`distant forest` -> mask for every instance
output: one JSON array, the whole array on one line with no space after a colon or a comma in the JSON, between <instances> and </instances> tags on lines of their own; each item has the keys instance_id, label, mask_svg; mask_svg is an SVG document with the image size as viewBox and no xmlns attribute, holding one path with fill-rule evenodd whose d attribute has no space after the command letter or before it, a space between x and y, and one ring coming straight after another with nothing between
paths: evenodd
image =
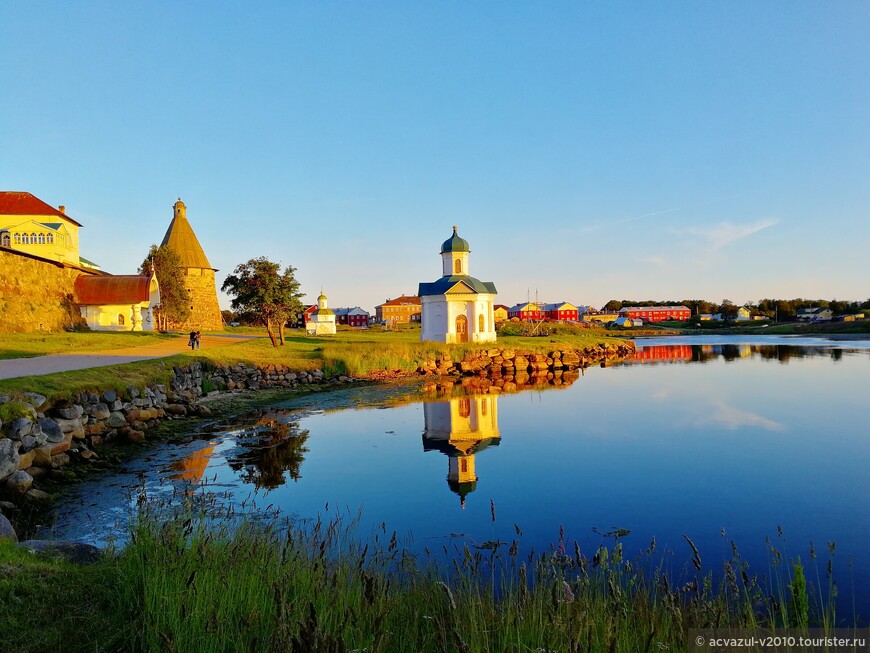
<instances>
[{"instance_id":1,"label":"distant forest","mask_svg":"<svg viewBox=\"0 0 870 653\"><path fill-rule=\"evenodd\" d=\"M772 318L776 317L781 322L795 319L798 309L815 307L830 308L834 315L845 315L858 313L870 309L870 299L864 302L798 298L789 300L773 299L763 299L756 303L748 303L744 305L755 315L762 315ZM726 318L734 317L741 306L737 305L726 299L719 303L702 300L696 300L664 301L615 299L607 302L602 309L607 312L615 312L626 306L674 306L683 305L690 309L693 315L722 313Z\"/></svg>"}]
</instances>

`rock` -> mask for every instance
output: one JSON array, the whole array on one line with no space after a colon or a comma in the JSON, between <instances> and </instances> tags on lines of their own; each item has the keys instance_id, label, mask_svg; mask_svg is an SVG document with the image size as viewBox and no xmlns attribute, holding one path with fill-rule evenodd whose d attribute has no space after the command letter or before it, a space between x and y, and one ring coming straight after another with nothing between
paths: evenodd
<instances>
[{"instance_id":1,"label":"rock","mask_svg":"<svg viewBox=\"0 0 870 653\"><path fill-rule=\"evenodd\" d=\"M0 540L10 540L13 542L18 542L18 537L12 525L6 517L2 514L0 514Z\"/></svg>"},{"instance_id":2,"label":"rock","mask_svg":"<svg viewBox=\"0 0 870 653\"><path fill-rule=\"evenodd\" d=\"M19 448L19 455L30 451L40 445L36 437L32 435L29 435L22 438Z\"/></svg>"},{"instance_id":3,"label":"rock","mask_svg":"<svg viewBox=\"0 0 870 653\"><path fill-rule=\"evenodd\" d=\"M0 501L0 514L12 514L17 511L17 507L14 503L7 501Z\"/></svg>"},{"instance_id":4,"label":"rock","mask_svg":"<svg viewBox=\"0 0 870 653\"><path fill-rule=\"evenodd\" d=\"M40 407L47 401L46 397L37 393L29 392L25 392L24 395L26 401L36 408Z\"/></svg>"},{"instance_id":5,"label":"rock","mask_svg":"<svg viewBox=\"0 0 870 653\"><path fill-rule=\"evenodd\" d=\"M168 404L165 408L166 413L173 415L177 415L181 416L186 415L187 412L184 406L180 404Z\"/></svg>"},{"instance_id":6,"label":"rock","mask_svg":"<svg viewBox=\"0 0 870 653\"><path fill-rule=\"evenodd\" d=\"M19 451L19 461L18 470L25 470L34 464L33 463L35 456L34 451L30 451L24 452Z\"/></svg>"},{"instance_id":7,"label":"rock","mask_svg":"<svg viewBox=\"0 0 870 653\"><path fill-rule=\"evenodd\" d=\"M8 437L9 437L15 440L19 440L23 437L31 434L33 427L33 421L28 418L21 417L13 420L7 427Z\"/></svg>"},{"instance_id":8,"label":"rock","mask_svg":"<svg viewBox=\"0 0 870 653\"><path fill-rule=\"evenodd\" d=\"M32 464L38 467L49 467L51 463L51 445L47 445L45 446L36 448L32 452L34 456Z\"/></svg>"},{"instance_id":9,"label":"rock","mask_svg":"<svg viewBox=\"0 0 870 653\"><path fill-rule=\"evenodd\" d=\"M59 453L51 457L51 468L57 469L68 466L70 463L70 456L66 453Z\"/></svg>"},{"instance_id":10,"label":"rock","mask_svg":"<svg viewBox=\"0 0 870 653\"><path fill-rule=\"evenodd\" d=\"M138 389L134 386L128 386L126 390L127 396L131 399L135 399L139 397L140 393Z\"/></svg>"},{"instance_id":11,"label":"rock","mask_svg":"<svg viewBox=\"0 0 870 653\"><path fill-rule=\"evenodd\" d=\"M114 411L109 415L107 423L110 428L119 428L124 426L128 423L123 413L119 411Z\"/></svg>"},{"instance_id":12,"label":"rock","mask_svg":"<svg viewBox=\"0 0 870 653\"><path fill-rule=\"evenodd\" d=\"M83 428L82 422L80 418L72 419L67 419L59 418L55 420L57 424L60 428L63 433L69 433Z\"/></svg>"},{"instance_id":13,"label":"rock","mask_svg":"<svg viewBox=\"0 0 870 653\"><path fill-rule=\"evenodd\" d=\"M51 501L50 495L43 491L39 490L35 488L31 488L25 495L25 498L29 501L37 503L47 503Z\"/></svg>"},{"instance_id":14,"label":"rock","mask_svg":"<svg viewBox=\"0 0 870 653\"><path fill-rule=\"evenodd\" d=\"M20 542L18 546L36 554L62 558L74 564L92 564L99 561L103 554L102 550L95 546L88 544L75 542L40 540L28 540Z\"/></svg>"},{"instance_id":15,"label":"rock","mask_svg":"<svg viewBox=\"0 0 870 653\"><path fill-rule=\"evenodd\" d=\"M78 404L60 408L59 407L56 411L59 416L64 419L69 419L69 420L81 418L84 414L84 407Z\"/></svg>"},{"instance_id":16,"label":"rock","mask_svg":"<svg viewBox=\"0 0 870 653\"><path fill-rule=\"evenodd\" d=\"M106 404L111 404L116 401L118 397L116 391L112 390L107 390L103 392L102 397Z\"/></svg>"},{"instance_id":17,"label":"rock","mask_svg":"<svg viewBox=\"0 0 870 653\"><path fill-rule=\"evenodd\" d=\"M0 442L0 479L4 478L18 470L20 457L18 451L18 442L12 440L4 437Z\"/></svg>"},{"instance_id":18,"label":"rock","mask_svg":"<svg viewBox=\"0 0 870 653\"><path fill-rule=\"evenodd\" d=\"M94 404L89 405L85 411L87 415L95 419L102 420L107 419L110 415L110 411L108 405L104 403L99 402Z\"/></svg>"},{"instance_id":19,"label":"rock","mask_svg":"<svg viewBox=\"0 0 870 653\"><path fill-rule=\"evenodd\" d=\"M24 471L18 470L8 477L5 482L5 486L7 491L13 494L24 494L31 489L33 482L33 478Z\"/></svg>"},{"instance_id":20,"label":"rock","mask_svg":"<svg viewBox=\"0 0 870 653\"><path fill-rule=\"evenodd\" d=\"M60 442L64 440L64 431L61 425L55 420L48 418L40 418L38 422L45 437L45 442L52 443ZM62 420L65 422L71 422L75 420Z\"/></svg>"},{"instance_id":21,"label":"rock","mask_svg":"<svg viewBox=\"0 0 870 653\"><path fill-rule=\"evenodd\" d=\"M199 405L196 408L196 412L199 417L208 417L212 415L212 412L207 406Z\"/></svg>"},{"instance_id":22,"label":"rock","mask_svg":"<svg viewBox=\"0 0 870 653\"><path fill-rule=\"evenodd\" d=\"M123 437L130 443L140 443L145 441L145 435L143 431L134 429L129 427L124 427L120 432Z\"/></svg>"}]
</instances>

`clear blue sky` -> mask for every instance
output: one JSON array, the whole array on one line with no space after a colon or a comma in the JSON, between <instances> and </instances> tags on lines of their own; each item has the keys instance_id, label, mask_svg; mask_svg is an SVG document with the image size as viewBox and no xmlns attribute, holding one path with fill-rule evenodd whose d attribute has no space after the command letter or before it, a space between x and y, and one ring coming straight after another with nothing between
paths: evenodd
<instances>
[{"instance_id":1,"label":"clear blue sky","mask_svg":"<svg viewBox=\"0 0 870 653\"><path fill-rule=\"evenodd\" d=\"M763 297L869 298L870 287L870 2L390 2L6 2L0 3L0 189L29 191L82 222L81 254L117 274L133 272L151 243L161 241L178 195L187 203L189 218L221 280L238 263L261 254L294 266L311 301L323 286L333 305L373 306L440 276L439 247L455 223L472 246L471 273L498 286L498 303L512 304L537 291L541 300L600 305L611 298L757 300Z\"/></svg>"}]
</instances>

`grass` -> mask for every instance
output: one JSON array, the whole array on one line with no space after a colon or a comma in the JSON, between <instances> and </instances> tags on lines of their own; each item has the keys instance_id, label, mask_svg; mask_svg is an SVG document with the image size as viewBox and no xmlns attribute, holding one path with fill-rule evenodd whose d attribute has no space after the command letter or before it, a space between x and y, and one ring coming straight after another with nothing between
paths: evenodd
<instances>
[{"instance_id":1,"label":"grass","mask_svg":"<svg viewBox=\"0 0 870 653\"><path fill-rule=\"evenodd\" d=\"M178 336L149 332L63 332L51 334L42 333L26 334L0 334L0 359L24 358L61 353L107 350L149 345L176 338Z\"/></svg>"},{"instance_id":2,"label":"grass","mask_svg":"<svg viewBox=\"0 0 870 653\"><path fill-rule=\"evenodd\" d=\"M145 504L124 548L87 569L47 562L5 545L0 548L0 641L15 651L197 651L414 651L633 651L686 650L686 629L717 627L777 628L796 623L831 629L835 624L833 578L814 563L805 570L789 562L771 545L771 571L765 578L749 568L732 542L732 554L717 574L702 565L700 553L687 537L684 571L674 575L666 563L677 554L656 551L655 541L634 558L625 556L620 532L604 534L597 549L584 554L577 543L561 540L545 552L522 554L522 528L512 542L487 542L472 548L462 545L411 555L395 533L382 526L367 538L357 539L355 516L342 514L301 527L266 513L244 517ZM210 507L203 495L197 510Z\"/></svg>"},{"instance_id":3,"label":"grass","mask_svg":"<svg viewBox=\"0 0 870 653\"><path fill-rule=\"evenodd\" d=\"M168 382L173 366L183 366L197 360L209 366L231 366L240 362L252 366L282 365L294 370L324 369L324 373L364 376L376 371L413 371L425 357L437 357L449 354L455 361L470 350L508 347L544 352L563 347L580 349L595 346L602 342L617 344L621 341L602 330L578 329L545 337L504 336L494 345L448 345L419 342L419 326L395 331L367 330L341 330L332 338L309 337L298 331L287 331L286 345L274 349L267 338L241 341L237 344L200 350L147 361L46 375L0 380L0 394L18 392L24 389L42 394L53 400L68 398L78 391L114 389L120 391L131 385L140 387L153 382ZM6 336L7 341L20 336Z\"/></svg>"}]
</instances>

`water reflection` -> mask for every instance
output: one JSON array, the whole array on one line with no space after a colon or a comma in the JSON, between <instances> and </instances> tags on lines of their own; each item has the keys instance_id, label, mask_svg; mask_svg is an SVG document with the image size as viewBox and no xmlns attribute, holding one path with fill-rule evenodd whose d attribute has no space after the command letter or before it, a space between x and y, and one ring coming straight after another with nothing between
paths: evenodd
<instances>
[{"instance_id":1,"label":"water reflection","mask_svg":"<svg viewBox=\"0 0 870 653\"><path fill-rule=\"evenodd\" d=\"M703 363L721 358L726 362L755 357L766 360L775 360L785 364L794 359L824 357L839 362L845 354L870 353L864 348L852 348L832 341L828 343L814 346L783 344L722 343L708 344L649 344L639 339L635 356L624 361L626 365L637 364L686 363L690 362Z\"/></svg>"},{"instance_id":2,"label":"water reflection","mask_svg":"<svg viewBox=\"0 0 870 653\"><path fill-rule=\"evenodd\" d=\"M242 480L258 489L274 489L284 484L288 478L294 481L301 479L301 466L308 449L305 445L309 435L308 430L299 429L299 412L295 411L274 409L258 415L254 423L243 431L235 434L236 449L226 453L227 463L230 468L239 474Z\"/></svg>"},{"instance_id":3,"label":"water reflection","mask_svg":"<svg viewBox=\"0 0 870 653\"><path fill-rule=\"evenodd\" d=\"M497 446L500 442L498 423L498 395L488 394L453 398L437 401L428 401L423 404L425 429L422 436L424 451L439 451L449 457L447 480L449 488L460 497L460 506L464 509L467 495L476 489L478 479L475 469L475 455L490 446Z\"/></svg>"}]
</instances>

